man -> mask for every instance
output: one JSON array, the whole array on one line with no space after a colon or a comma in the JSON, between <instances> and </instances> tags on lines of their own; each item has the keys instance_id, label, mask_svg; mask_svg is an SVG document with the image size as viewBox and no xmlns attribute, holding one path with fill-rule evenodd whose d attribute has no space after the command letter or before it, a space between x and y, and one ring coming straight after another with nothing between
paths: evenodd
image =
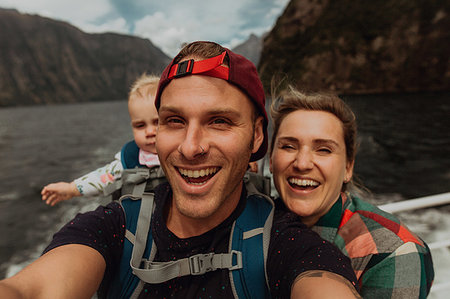
<instances>
[{"instance_id":1,"label":"man","mask_svg":"<svg viewBox=\"0 0 450 299\"><path fill-rule=\"evenodd\" d=\"M242 181L249 162L263 158L267 149L267 116L264 106L264 93L254 65L246 59L217 44L209 42L195 42L185 46L163 73L155 101L159 114L159 127L156 144L161 164L170 184L162 184L155 189L154 196L155 207L151 222L150 233L145 232L145 240L140 239L141 228L148 229L148 225L139 225L144 216L130 213L125 198L121 205L114 203L77 217L57 233L43 256L15 276L0 283L0 294L16 295L20 298L89 298L100 287L101 294L107 293L111 297L129 297L131 292L140 298L225 298L242 297L257 298L256 292L267 289L274 298L318 297L323 298L354 298L358 296L353 286L355 278L348 260L335 248L301 225L295 215L283 212L275 213L266 260L252 265L248 258L259 253L259 247L253 250L231 251L231 265L216 265L193 275L195 264L187 275L181 271L166 279L160 278L168 272L157 272L161 268L171 267L184 260L192 261L191 257L229 256L234 231L248 210L258 216L258 205L252 206L255 202L263 204L261 196L254 196ZM265 265L268 284L258 281L256 287L250 283L239 284L240 279L235 280L236 274L245 280L247 267L260 269L253 276L263 275ZM141 263L141 253L128 259L130 241L147 244L146 250L153 252L153 257ZM243 239L251 239L259 233L257 229L247 233ZM142 201L139 213L153 209L143 207L149 201ZM133 218L138 218L135 230L131 229ZM154 270L158 274L149 278L147 274ZM234 258L242 253L242 263Z\"/></svg>"}]
</instances>

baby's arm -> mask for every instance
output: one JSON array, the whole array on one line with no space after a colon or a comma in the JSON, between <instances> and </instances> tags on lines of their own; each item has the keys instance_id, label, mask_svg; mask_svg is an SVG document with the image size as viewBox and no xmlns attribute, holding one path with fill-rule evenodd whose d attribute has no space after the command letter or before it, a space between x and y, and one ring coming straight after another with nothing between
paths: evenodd
<instances>
[{"instance_id":1,"label":"baby's arm","mask_svg":"<svg viewBox=\"0 0 450 299\"><path fill-rule=\"evenodd\" d=\"M45 186L41 192L42 196L42 200L46 201L47 204L53 206L61 201L70 199L76 196L81 196L92 197L100 195L109 195L104 192L104 188L113 182L121 178L123 169L122 165L120 151L115 156L115 160L108 164L76 179L72 183L63 182L53 183Z\"/></svg>"},{"instance_id":2,"label":"baby's arm","mask_svg":"<svg viewBox=\"0 0 450 299\"><path fill-rule=\"evenodd\" d=\"M87 174L79 178L74 180L76 187L80 192L83 196L90 197L98 196L100 195L105 196L111 194L104 190L108 186L112 184L116 181L120 179L123 171L122 163L120 157L120 152L115 155L115 160L110 163Z\"/></svg>"},{"instance_id":3,"label":"baby's arm","mask_svg":"<svg viewBox=\"0 0 450 299\"><path fill-rule=\"evenodd\" d=\"M73 197L80 196L82 195L77 188L74 182L69 183L67 182L58 182L56 183L52 183L44 187L41 192L42 200L46 202L46 204L53 206L61 201L70 199Z\"/></svg>"}]
</instances>

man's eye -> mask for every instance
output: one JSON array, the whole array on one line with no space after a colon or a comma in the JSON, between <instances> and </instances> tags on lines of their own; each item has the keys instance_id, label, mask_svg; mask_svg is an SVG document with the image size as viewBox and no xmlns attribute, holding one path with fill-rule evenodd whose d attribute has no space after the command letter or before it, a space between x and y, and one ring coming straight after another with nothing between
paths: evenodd
<instances>
[{"instance_id":1,"label":"man's eye","mask_svg":"<svg viewBox=\"0 0 450 299\"><path fill-rule=\"evenodd\" d=\"M183 124L184 122L183 120L177 117L170 117L172 118L167 118L166 121L167 124L171 124L174 125Z\"/></svg>"},{"instance_id":2,"label":"man's eye","mask_svg":"<svg viewBox=\"0 0 450 299\"><path fill-rule=\"evenodd\" d=\"M295 147L291 144L281 144L280 147L282 149L295 149Z\"/></svg>"},{"instance_id":3,"label":"man's eye","mask_svg":"<svg viewBox=\"0 0 450 299\"><path fill-rule=\"evenodd\" d=\"M226 119L222 118L217 118L213 119L212 123L215 124L230 124L230 121Z\"/></svg>"}]
</instances>

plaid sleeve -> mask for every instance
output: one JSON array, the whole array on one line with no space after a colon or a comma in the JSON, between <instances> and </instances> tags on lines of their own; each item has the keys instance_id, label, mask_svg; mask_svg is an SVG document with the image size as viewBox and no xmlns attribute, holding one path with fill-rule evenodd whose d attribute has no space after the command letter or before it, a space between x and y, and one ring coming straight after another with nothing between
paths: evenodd
<instances>
[{"instance_id":1,"label":"plaid sleeve","mask_svg":"<svg viewBox=\"0 0 450 299\"><path fill-rule=\"evenodd\" d=\"M431 254L427 246L423 247L413 242L407 242L389 254L377 254L372 257L367 267L360 280L362 284L361 295L365 298L426 298L430 290L434 277L434 273ZM374 265L371 268L370 264Z\"/></svg>"}]
</instances>

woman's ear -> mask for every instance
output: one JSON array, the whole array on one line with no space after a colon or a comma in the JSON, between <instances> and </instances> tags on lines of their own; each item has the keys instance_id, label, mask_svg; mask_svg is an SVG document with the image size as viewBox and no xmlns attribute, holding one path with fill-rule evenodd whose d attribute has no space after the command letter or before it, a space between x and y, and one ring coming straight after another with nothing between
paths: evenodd
<instances>
[{"instance_id":1,"label":"woman's ear","mask_svg":"<svg viewBox=\"0 0 450 299\"><path fill-rule=\"evenodd\" d=\"M346 169L345 171L344 182L347 183L351 180L353 174L354 162L355 161L350 161L352 162L347 162Z\"/></svg>"}]
</instances>

